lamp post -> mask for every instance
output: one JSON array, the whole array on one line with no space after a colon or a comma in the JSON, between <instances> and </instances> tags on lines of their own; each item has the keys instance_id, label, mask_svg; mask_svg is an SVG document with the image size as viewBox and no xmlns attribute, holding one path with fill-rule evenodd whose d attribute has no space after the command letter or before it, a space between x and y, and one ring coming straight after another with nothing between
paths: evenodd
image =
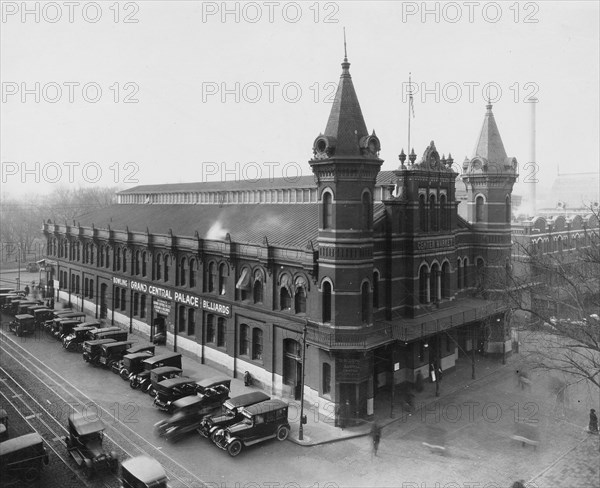
<instances>
[{"instance_id":1,"label":"lamp post","mask_svg":"<svg viewBox=\"0 0 600 488\"><path fill-rule=\"evenodd\" d=\"M298 435L299 440L303 440L304 411L303 409L304 405L304 391L305 369L306 346L307 328L308 320L305 320L303 329L302 346L302 365L301 378L300 413L299 436Z\"/></svg>"}]
</instances>

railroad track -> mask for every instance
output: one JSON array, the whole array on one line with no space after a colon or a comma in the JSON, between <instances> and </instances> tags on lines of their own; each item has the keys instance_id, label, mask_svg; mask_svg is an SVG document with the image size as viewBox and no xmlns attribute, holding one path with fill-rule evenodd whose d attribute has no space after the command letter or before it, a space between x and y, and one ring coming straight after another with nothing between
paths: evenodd
<instances>
[{"instance_id":1,"label":"railroad track","mask_svg":"<svg viewBox=\"0 0 600 488\"><path fill-rule=\"evenodd\" d=\"M13 389L9 396L21 391L15 398L27 399L29 415L33 415L30 420L45 423L44 429L50 433L48 426L52 427L52 441L59 451L65 450L59 457L64 461L66 455L66 448L62 439L66 433L66 415L63 420L61 413L80 411L72 404L85 406L93 403L89 397L18 344L2 330L0 330L0 348L3 356L11 358L19 364L19 368L28 373L31 381L37 381L45 391L44 398L58 398L63 405L58 412L50 410L26 391L5 369L0 369L6 377L3 388ZM153 445L106 409L97 404L100 416L115 420L106 424L105 439L115 446L121 460L143 454L154 458L161 463L169 479L169 488L205 488L206 484L194 474L171 457ZM107 473L106 479L91 482L86 480L83 486L103 486L109 488L119 486L116 477ZM61 439L59 447L55 439ZM11 399L12 404L17 400Z\"/></svg>"}]
</instances>

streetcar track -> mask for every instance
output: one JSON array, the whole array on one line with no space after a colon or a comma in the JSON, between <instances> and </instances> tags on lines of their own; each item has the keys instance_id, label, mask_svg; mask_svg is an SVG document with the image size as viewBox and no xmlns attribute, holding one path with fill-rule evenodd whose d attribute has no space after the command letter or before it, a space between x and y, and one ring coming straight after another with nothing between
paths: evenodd
<instances>
[{"instance_id":1,"label":"streetcar track","mask_svg":"<svg viewBox=\"0 0 600 488\"><path fill-rule=\"evenodd\" d=\"M48 378L48 380L60 387L67 395L84 405L92 403L90 398L78 388L67 380L61 377L44 363L18 344L13 341L3 330L0 330L0 337L5 340L0 341L0 346L11 349L16 354L20 356L42 374ZM172 464L181 469L190 479L195 480L203 486L207 485L195 475L167 454L163 453L161 448L155 446L120 420L115 418L118 428L124 428L145 445L150 447L155 457L160 457L166 459ZM127 443L132 445L138 451L144 454L152 456L145 448L137 444L131 439L127 437L114 426L107 424L107 430L109 429L115 433ZM170 479L173 478L185 487L192 487L197 488L198 484L191 484L177 474L171 469L169 469L162 464ZM36 377L38 377L35 372L30 369L9 352L5 350L5 354L20 362L20 366ZM130 456L133 456L122 445L116 442L114 438L105 434L112 442ZM66 390L68 386L87 401L82 402L73 392ZM98 409L106 414L111 415L108 411L100 405L96 405ZM48 372L52 373L60 379L60 382L51 377ZM66 401L55 390L54 392L61 400ZM34 360L43 367L38 366L30 358Z\"/></svg>"},{"instance_id":2,"label":"streetcar track","mask_svg":"<svg viewBox=\"0 0 600 488\"><path fill-rule=\"evenodd\" d=\"M89 486L87 482L83 478L78 471L73 468L68 458L59 453L59 451L53 447L52 443L45 438L39 430L33 424L30 420L35 419L44 425L47 430L54 436L53 440L57 441L61 444L65 444L62 440L62 436L58 435L54 429L37 414L34 411L23 399L23 396L16 393L7 383L6 379L3 378L0 382L6 386L13 394L13 398L17 398L32 412L33 416L25 416L11 399L0 389L0 393L19 415L25 420L28 425L44 439L44 444L48 446L54 453L67 467L85 486ZM10 377L12 381L30 396L12 377L4 368L0 367L0 369L6 377ZM64 427L57 422L52 416L49 417L61 428L66 431Z\"/></svg>"}]
</instances>

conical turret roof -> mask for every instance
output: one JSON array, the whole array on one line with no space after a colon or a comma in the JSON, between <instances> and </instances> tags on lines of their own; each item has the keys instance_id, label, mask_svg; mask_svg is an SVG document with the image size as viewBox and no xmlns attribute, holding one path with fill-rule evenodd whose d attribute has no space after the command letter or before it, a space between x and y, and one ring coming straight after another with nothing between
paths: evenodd
<instances>
[{"instance_id":1,"label":"conical turret roof","mask_svg":"<svg viewBox=\"0 0 600 488\"><path fill-rule=\"evenodd\" d=\"M359 142L362 137L368 136L367 129L349 71L350 64L345 57L342 66L342 72L335 97L325 131L324 135L335 138L336 142L336 148L335 152L336 156L347 155L355 156L361 154Z\"/></svg>"},{"instance_id":2,"label":"conical turret roof","mask_svg":"<svg viewBox=\"0 0 600 488\"><path fill-rule=\"evenodd\" d=\"M507 158L507 156L492 110L492 105L488 104L482 128L474 152L473 158L479 157L484 158L489 162L500 164L504 164Z\"/></svg>"}]
</instances>

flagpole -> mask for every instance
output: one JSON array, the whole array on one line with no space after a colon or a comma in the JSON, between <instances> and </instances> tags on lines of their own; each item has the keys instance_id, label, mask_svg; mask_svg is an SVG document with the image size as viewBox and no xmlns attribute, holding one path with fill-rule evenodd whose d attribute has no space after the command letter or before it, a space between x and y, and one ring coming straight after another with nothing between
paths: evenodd
<instances>
[{"instance_id":1,"label":"flagpole","mask_svg":"<svg viewBox=\"0 0 600 488\"><path fill-rule=\"evenodd\" d=\"M411 112L412 94L411 73L410 71L409 74L409 94L408 115L408 142L407 153L410 154L411 148L410 144L411 134Z\"/></svg>"}]
</instances>

